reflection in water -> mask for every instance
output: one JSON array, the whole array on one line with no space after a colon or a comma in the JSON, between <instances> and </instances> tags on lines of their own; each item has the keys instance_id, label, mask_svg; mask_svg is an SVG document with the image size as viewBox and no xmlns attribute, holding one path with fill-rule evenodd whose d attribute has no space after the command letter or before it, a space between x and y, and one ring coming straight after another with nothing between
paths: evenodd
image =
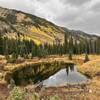
<instances>
[{"instance_id":1,"label":"reflection in water","mask_svg":"<svg viewBox=\"0 0 100 100\"><path fill-rule=\"evenodd\" d=\"M66 68L67 77L69 74L69 72L77 71L75 70L73 65L71 65L67 67Z\"/></svg>"},{"instance_id":2,"label":"reflection in water","mask_svg":"<svg viewBox=\"0 0 100 100\"><path fill-rule=\"evenodd\" d=\"M43 81L43 85L48 86L57 86L62 85L68 83L73 84L74 83L75 84L85 82L87 81L87 78L83 75L81 73L77 72L77 70L75 66L70 66L64 69L61 69L60 71L55 74L51 76L47 79Z\"/></svg>"}]
</instances>

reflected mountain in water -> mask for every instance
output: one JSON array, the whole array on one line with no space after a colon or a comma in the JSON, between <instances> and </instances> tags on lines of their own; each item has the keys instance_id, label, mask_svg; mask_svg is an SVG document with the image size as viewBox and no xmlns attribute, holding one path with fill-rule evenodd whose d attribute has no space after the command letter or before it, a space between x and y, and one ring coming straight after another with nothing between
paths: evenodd
<instances>
[{"instance_id":1,"label":"reflected mountain in water","mask_svg":"<svg viewBox=\"0 0 100 100\"><path fill-rule=\"evenodd\" d=\"M71 84L75 84L82 83L87 81L87 77L78 72L77 71L76 66L70 66L64 69L62 69L53 75L51 76L47 79L43 81L43 85L48 86L57 86L64 85L68 83Z\"/></svg>"}]
</instances>

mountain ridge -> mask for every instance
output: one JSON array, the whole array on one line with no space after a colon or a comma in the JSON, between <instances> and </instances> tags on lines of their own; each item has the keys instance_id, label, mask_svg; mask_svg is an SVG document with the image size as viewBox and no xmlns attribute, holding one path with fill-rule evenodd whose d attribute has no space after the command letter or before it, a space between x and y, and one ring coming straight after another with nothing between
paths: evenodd
<instances>
[{"instance_id":1,"label":"mountain ridge","mask_svg":"<svg viewBox=\"0 0 100 100\"><path fill-rule=\"evenodd\" d=\"M76 36L80 38L84 41L86 39L94 39L94 40L100 36L95 35L91 35L86 33L79 30L70 30L67 28L59 26L43 18L38 17L34 15L26 13L27 12L23 12L18 10L18 11L13 9L9 9L0 7L0 25L1 23L0 30L0 34L1 32L4 36L8 36L7 37L16 39L19 35L21 39L25 38L23 39L33 40L36 44L40 45L38 44L46 43L53 44L58 39L62 45L64 42L64 35L70 33L69 35L73 35L74 40Z\"/></svg>"}]
</instances>

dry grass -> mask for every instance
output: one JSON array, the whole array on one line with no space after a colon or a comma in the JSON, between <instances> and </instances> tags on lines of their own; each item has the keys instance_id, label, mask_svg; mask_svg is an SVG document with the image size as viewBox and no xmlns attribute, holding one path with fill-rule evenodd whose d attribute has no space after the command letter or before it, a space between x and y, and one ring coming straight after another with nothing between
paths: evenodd
<instances>
[{"instance_id":1,"label":"dry grass","mask_svg":"<svg viewBox=\"0 0 100 100\"><path fill-rule=\"evenodd\" d=\"M89 55L89 57L90 61L86 63L82 63L84 62L85 55L75 55L74 57L73 55L73 60L76 64L79 71L84 74L90 77L91 77L90 84L88 86L89 92L86 93L85 96L86 94L86 99L89 100L100 100L100 95L99 97L100 93L100 56L96 55ZM24 64L21 63L13 66L11 69L19 67L20 65L23 66L27 63L28 64L33 64L33 63L35 64L36 62L47 61L51 61L51 62L55 60L58 61L68 61L68 56L57 56L53 57L50 57L39 60L40 59L33 60L35 59L29 60L26 61L28 62L24 62ZM68 94L70 93L66 94L67 89L63 87L61 89L57 88L57 91L56 89L54 90L58 93L54 93L54 91L52 92L50 92L51 91L47 89L47 90L41 92L47 93L48 90L49 92L49 94L46 95L49 95L56 94L60 96L63 99L61 100L66 100L67 95L68 96L72 96ZM80 94L78 94L76 98L76 99L75 98L76 95L75 95L73 100L78 100L83 100L84 98L84 93ZM10 66L9 64L8 66L4 67L10 69L9 65ZM75 89L75 91L77 90L78 92L78 89Z\"/></svg>"},{"instance_id":2,"label":"dry grass","mask_svg":"<svg viewBox=\"0 0 100 100\"><path fill-rule=\"evenodd\" d=\"M78 67L79 71L88 76L92 78L96 76L100 76L100 59L96 59L98 60L93 60L86 63L81 66Z\"/></svg>"},{"instance_id":3,"label":"dry grass","mask_svg":"<svg viewBox=\"0 0 100 100\"><path fill-rule=\"evenodd\" d=\"M79 64L79 66L77 66L78 70L85 75L89 76L91 79L90 85L88 87L91 92L92 93L87 94L91 99L89 100L100 100L100 56L98 55L89 55L90 61L84 64Z\"/></svg>"},{"instance_id":4,"label":"dry grass","mask_svg":"<svg viewBox=\"0 0 100 100\"><path fill-rule=\"evenodd\" d=\"M0 55L0 60L4 60L5 58L5 56Z\"/></svg>"}]
</instances>

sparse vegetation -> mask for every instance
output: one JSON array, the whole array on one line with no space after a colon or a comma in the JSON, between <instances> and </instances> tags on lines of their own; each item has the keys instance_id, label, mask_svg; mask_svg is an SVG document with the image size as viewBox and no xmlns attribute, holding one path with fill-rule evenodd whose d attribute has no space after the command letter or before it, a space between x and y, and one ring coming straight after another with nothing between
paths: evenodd
<instances>
[{"instance_id":1,"label":"sparse vegetation","mask_svg":"<svg viewBox=\"0 0 100 100\"><path fill-rule=\"evenodd\" d=\"M29 92L29 89L27 89L27 92L24 88L22 91L22 89L18 87L13 87L15 88L11 91L9 96L7 100L41 100L41 98L38 93L34 92ZM59 100L61 99L57 96L56 95L48 97L45 99L42 100Z\"/></svg>"}]
</instances>

